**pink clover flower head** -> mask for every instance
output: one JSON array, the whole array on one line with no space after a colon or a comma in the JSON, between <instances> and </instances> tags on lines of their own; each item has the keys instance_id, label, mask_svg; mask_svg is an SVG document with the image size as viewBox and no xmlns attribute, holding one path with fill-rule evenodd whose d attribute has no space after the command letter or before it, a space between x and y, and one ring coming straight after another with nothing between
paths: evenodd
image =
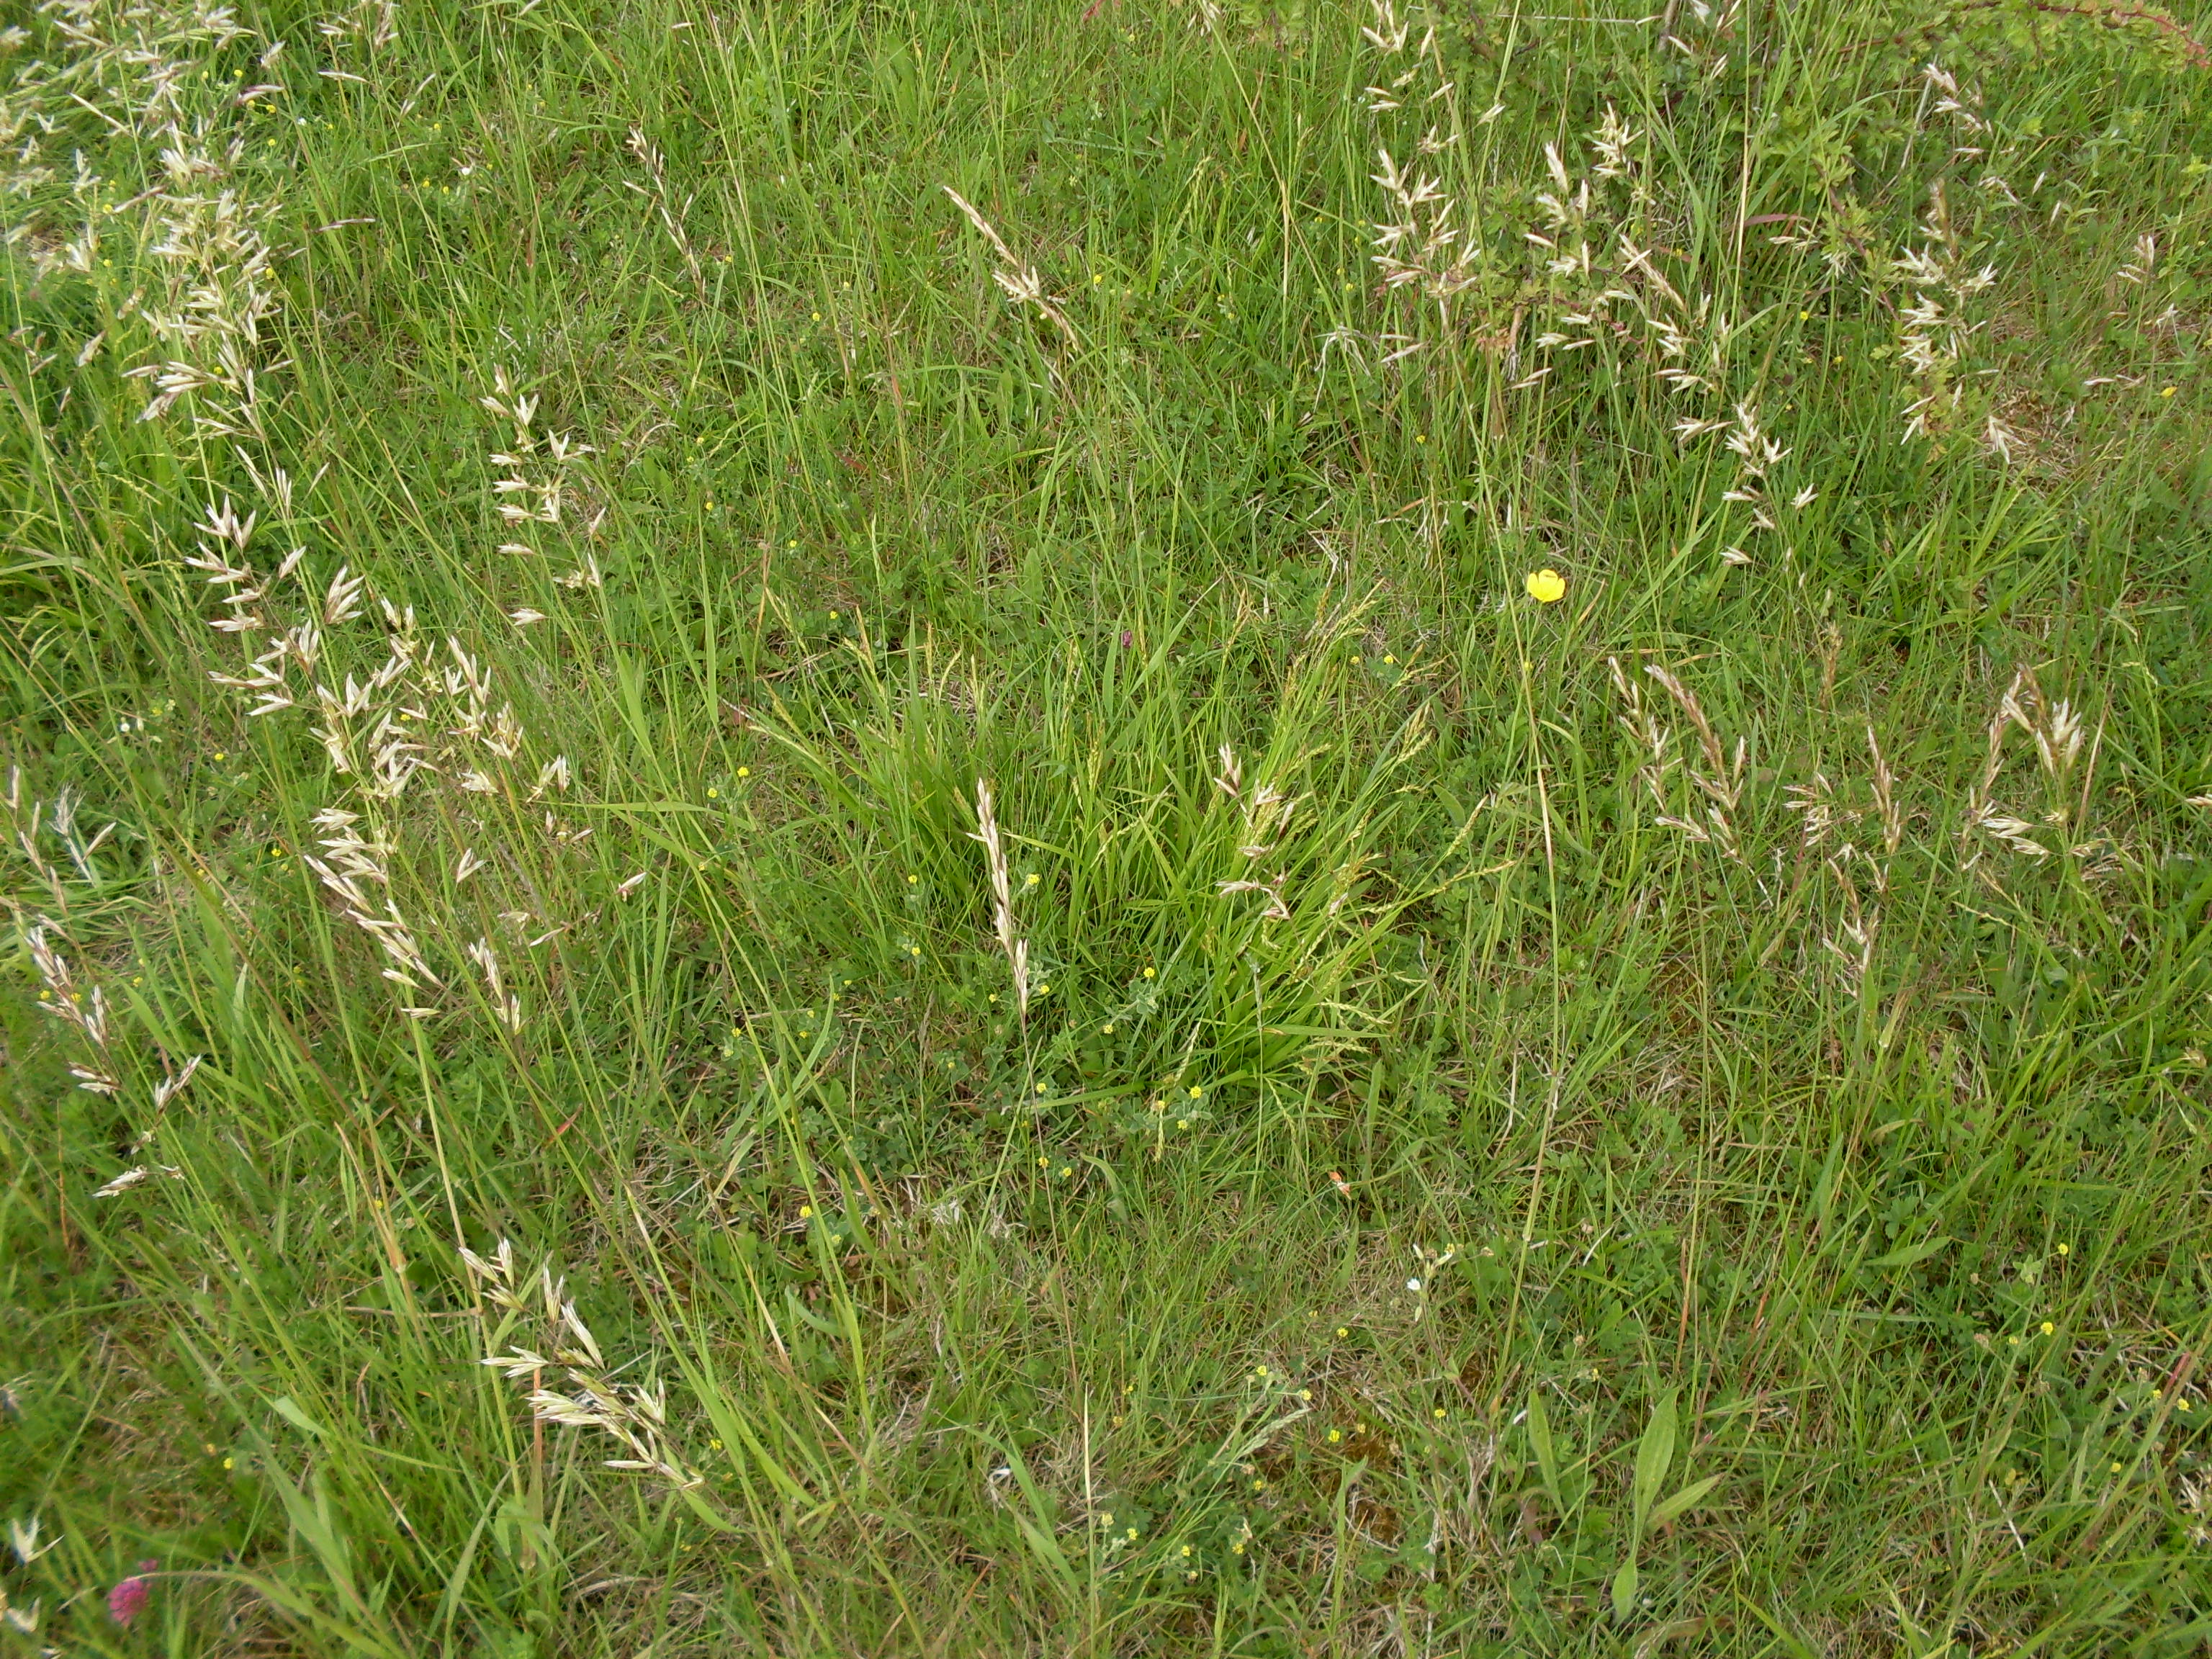
<instances>
[{"instance_id":1,"label":"pink clover flower head","mask_svg":"<svg viewBox=\"0 0 2212 1659\"><path fill-rule=\"evenodd\" d=\"M152 1585L151 1579L143 1575L158 1564L151 1560L140 1563L140 1572L121 1579L110 1591L106 1601L110 1615L117 1625L128 1626L144 1610L149 1600Z\"/></svg>"}]
</instances>

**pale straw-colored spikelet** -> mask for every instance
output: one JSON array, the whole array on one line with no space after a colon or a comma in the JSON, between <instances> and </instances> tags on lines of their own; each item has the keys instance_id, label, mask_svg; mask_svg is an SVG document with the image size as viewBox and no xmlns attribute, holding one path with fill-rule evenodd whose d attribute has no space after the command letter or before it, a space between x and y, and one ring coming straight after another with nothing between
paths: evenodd
<instances>
[{"instance_id":1,"label":"pale straw-colored spikelet","mask_svg":"<svg viewBox=\"0 0 2212 1659\"><path fill-rule=\"evenodd\" d=\"M1267 919L1288 921L1292 917L1283 893L1287 875L1279 872L1271 881L1264 883L1248 879L1221 880L1216 883L1217 891L1224 896L1247 892L1267 893L1269 901L1261 913Z\"/></svg>"},{"instance_id":2,"label":"pale straw-colored spikelet","mask_svg":"<svg viewBox=\"0 0 2212 1659\"><path fill-rule=\"evenodd\" d=\"M1659 684L1688 719L1697 740L1695 761L1677 749L1672 727L1660 719L1615 658L1607 659L1611 678L1625 708L1620 722L1647 756L1638 774L1659 810L1653 821L1677 830L1692 842L1715 846L1728 859L1741 860L1741 851L1734 817L1745 787L1749 754L1747 739L1739 738L1732 751L1724 746L1694 693L1662 665L1646 665L1645 674ZM1703 819L1677 811L1665 781L1678 767L1705 801Z\"/></svg>"},{"instance_id":3,"label":"pale straw-colored spikelet","mask_svg":"<svg viewBox=\"0 0 2212 1659\"><path fill-rule=\"evenodd\" d=\"M48 995L40 1002L42 1007L76 1030L92 1047L105 1053L109 1044L108 1009L104 990L95 984L88 992L78 988L68 959L54 947L51 937L55 923L45 918L24 933L24 939L36 971Z\"/></svg>"},{"instance_id":4,"label":"pale straw-colored spikelet","mask_svg":"<svg viewBox=\"0 0 2212 1659\"><path fill-rule=\"evenodd\" d=\"M613 1438L627 1455L605 1460L605 1467L653 1474L681 1491L697 1486L703 1478L686 1463L674 1445L664 1388L653 1383L624 1383L615 1381L594 1335L565 1294L565 1283L541 1267L532 1297L527 1293L510 1242L503 1237L489 1258L464 1248L459 1255L484 1302L502 1316L495 1329L485 1329L486 1346L505 1350L488 1354L478 1362L515 1382L529 1383L526 1403L540 1423L592 1430ZM534 1318L540 1329L533 1346L511 1341L516 1324ZM562 1372L566 1389L545 1387L547 1372Z\"/></svg>"},{"instance_id":5,"label":"pale straw-colored spikelet","mask_svg":"<svg viewBox=\"0 0 2212 1659\"><path fill-rule=\"evenodd\" d=\"M157 1114L189 1085L203 1062L204 1056L196 1054L190 1057L176 1073L165 1074L152 1090L152 1103Z\"/></svg>"},{"instance_id":6,"label":"pale straw-colored spikelet","mask_svg":"<svg viewBox=\"0 0 2212 1659\"><path fill-rule=\"evenodd\" d=\"M940 187L984 237L1000 261L1000 268L993 272L994 281L1013 303L1032 307L1051 322L1072 348L1079 343L1076 332L1060 307L1046 295L1042 276L1035 266L1018 258L980 210L949 185Z\"/></svg>"},{"instance_id":7,"label":"pale straw-colored spikelet","mask_svg":"<svg viewBox=\"0 0 2212 1659\"><path fill-rule=\"evenodd\" d=\"M1841 856L1828 862L1843 893L1842 910L1833 932L1823 935L1822 945L1838 963L1846 988L1856 992L1870 967L1880 924L1879 909L1863 907L1856 887L1850 876L1850 859Z\"/></svg>"},{"instance_id":8,"label":"pale straw-colored spikelet","mask_svg":"<svg viewBox=\"0 0 2212 1659\"><path fill-rule=\"evenodd\" d=\"M685 262L701 303L707 303L708 291L702 264L684 222L695 198L687 198L680 208L673 204L670 191L665 159L641 129L633 125L629 134L628 149L645 166L651 180L650 189L625 179L626 187L652 201L666 233Z\"/></svg>"},{"instance_id":9,"label":"pale straw-colored spikelet","mask_svg":"<svg viewBox=\"0 0 2212 1659\"><path fill-rule=\"evenodd\" d=\"M95 1190L92 1195L96 1199L106 1199L119 1195L157 1174L172 1178L181 1178L181 1171L174 1166L155 1165L134 1167L121 1173Z\"/></svg>"},{"instance_id":10,"label":"pale straw-colored spikelet","mask_svg":"<svg viewBox=\"0 0 2212 1659\"><path fill-rule=\"evenodd\" d=\"M1025 1024L1030 991L1027 941L1018 935L1013 917L1010 876L1000 829L995 815L994 794L988 781L978 777L975 788L975 803L979 829L970 836L983 846L994 903L994 935L1009 964L1019 1018Z\"/></svg>"},{"instance_id":11,"label":"pale straw-colored spikelet","mask_svg":"<svg viewBox=\"0 0 2212 1659\"><path fill-rule=\"evenodd\" d=\"M2117 270L2116 275L2120 281L2136 286L2147 285L2156 272L2160 252L2158 239L2155 234L2146 232L2138 236L2132 247L2130 256Z\"/></svg>"},{"instance_id":12,"label":"pale straw-colored spikelet","mask_svg":"<svg viewBox=\"0 0 2212 1659\"><path fill-rule=\"evenodd\" d=\"M2017 854L2031 857L2048 857L2057 849L2039 837L2055 830L2063 846L2067 835L2086 814L2088 792L2095 769L2094 746L2089 766L2081 768L2082 751L2092 738L2071 700L2047 698L2032 670L2016 672L1986 730L1984 765L1966 802L1959 833L1962 839L1980 833ZM2000 806L1994 796L2005 764L2005 737L2013 729L2027 734L2043 777L2046 805L2038 823ZM2109 851L2101 842L2092 841L2067 849L2076 856L2087 857Z\"/></svg>"},{"instance_id":13,"label":"pale straw-colored spikelet","mask_svg":"<svg viewBox=\"0 0 2212 1659\"><path fill-rule=\"evenodd\" d=\"M1415 173L1401 167L1387 147L1378 149L1379 170L1370 177L1389 198L1392 217L1371 227L1372 260L1386 288L1416 286L1425 296L1441 302L1470 288L1478 278L1474 264L1459 252L1460 231L1453 221L1458 205L1433 173Z\"/></svg>"},{"instance_id":14,"label":"pale straw-colored spikelet","mask_svg":"<svg viewBox=\"0 0 2212 1659\"><path fill-rule=\"evenodd\" d=\"M1882 830L1882 839L1885 854L1894 857L1902 842L1904 825L1896 799L1894 777L1870 724L1865 732L1872 762L1872 788L1875 808Z\"/></svg>"},{"instance_id":15,"label":"pale straw-colored spikelet","mask_svg":"<svg viewBox=\"0 0 2212 1659\"><path fill-rule=\"evenodd\" d=\"M1799 813L1802 844L1808 852L1819 849L1849 815L1837 799L1833 786L1823 773L1816 771L1804 782L1785 787L1786 809Z\"/></svg>"},{"instance_id":16,"label":"pale straw-colored spikelet","mask_svg":"<svg viewBox=\"0 0 2212 1659\"><path fill-rule=\"evenodd\" d=\"M518 998L506 988L498 957L486 939L480 937L467 948L467 955L483 974L495 1019L511 1033L519 1034L524 1023Z\"/></svg>"}]
</instances>

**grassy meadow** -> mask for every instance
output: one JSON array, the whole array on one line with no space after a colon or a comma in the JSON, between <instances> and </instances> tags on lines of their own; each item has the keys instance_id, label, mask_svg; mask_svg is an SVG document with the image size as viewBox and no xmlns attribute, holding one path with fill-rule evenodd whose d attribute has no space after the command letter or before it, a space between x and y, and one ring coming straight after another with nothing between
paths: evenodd
<instances>
[{"instance_id":1,"label":"grassy meadow","mask_svg":"<svg viewBox=\"0 0 2212 1659\"><path fill-rule=\"evenodd\" d=\"M1329 0L359 0L0 2L0 1655L644 1656L1888 1656L2203 1655L2212 1642L2212 13L2201 0L1692 0L1374 5Z\"/></svg>"}]
</instances>

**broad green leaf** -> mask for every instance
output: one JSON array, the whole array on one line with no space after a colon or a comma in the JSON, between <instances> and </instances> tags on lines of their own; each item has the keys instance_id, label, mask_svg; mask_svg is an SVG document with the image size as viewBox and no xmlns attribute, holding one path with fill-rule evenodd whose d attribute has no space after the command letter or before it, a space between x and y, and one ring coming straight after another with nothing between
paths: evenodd
<instances>
[{"instance_id":1,"label":"broad green leaf","mask_svg":"<svg viewBox=\"0 0 2212 1659\"><path fill-rule=\"evenodd\" d=\"M1839 1127L1832 1137L1830 1146L1814 1184L1814 1217L1825 1241L1839 1181L1841 1159L1844 1145L1844 1134Z\"/></svg>"},{"instance_id":2,"label":"broad green leaf","mask_svg":"<svg viewBox=\"0 0 2212 1659\"><path fill-rule=\"evenodd\" d=\"M1697 1504L1719 1484L1721 1475L1712 1475L1697 1481L1676 1492L1654 1508L1650 1517L1650 1524L1654 1528L1666 1525L1686 1510Z\"/></svg>"},{"instance_id":3,"label":"broad green leaf","mask_svg":"<svg viewBox=\"0 0 2212 1659\"><path fill-rule=\"evenodd\" d=\"M1613 1578L1611 1588L1612 1607L1616 1622L1626 1620L1633 1611L1640 1579L1638 1565L1632 1554L1624 1561Z\"/></svg>"},{"instance_id":4,"label":"broad green leaf","mask_svg":"<svg viewBox=\"0 0 2212 1659\"><path fill-rule=\"evenodd\" d=\"M1655 1401L1650 1419L1638 1447L1633 1480L1632 1496L1634 1525L1632 1543L1640 1539L1649 1514L1674 1457L1676 1437L1675 1392L1670 1388L1662 1391Z\"/></svg>"},{"instance_id":5,"label":"broad green leaf","mask_svg":"<svg viewBox=\"0 0 2212 1659\"><path fill-rule=\"evenodd\" d=\"M271 1409L289 1424L312 1437L319 1438L324 1431L289 1395L276 1397L270 1401Z\"/></svg>"},{"instance_id":6,"label":"broad green leaf","mask_svg":"<svg viewBox=\"0 0 2212 1659\"><path fill-rule=\"evenodd\" d=\"M1929 1258L1953 1242L1948 1235L1937 1237L1893 1250L1868 1263L1869 1267L1881 1269L1909 1267Z\"/></svg>"},{"instance_id":7,"label":"broad green leaf","mask_svg":"<svg viewBox=\"0 0 2212 1659\"><path fill-rule=\"evenodd\" d=\"M1560 1488L1559 1473L1547 1415L1540 1395L1532 1395L1527 1414L1528 1433L1547 1492L1553 1498L1555 1506L1563 1506Z\"/></svg>"}]
</instances>

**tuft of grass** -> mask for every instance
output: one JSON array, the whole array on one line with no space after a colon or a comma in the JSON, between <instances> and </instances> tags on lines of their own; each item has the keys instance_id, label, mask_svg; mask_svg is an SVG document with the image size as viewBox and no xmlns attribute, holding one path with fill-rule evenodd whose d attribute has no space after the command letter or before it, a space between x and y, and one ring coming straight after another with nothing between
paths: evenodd
<instances>
[{"instance_id":1,"label":"tuft of grass","mask_svg":"<svg viewBox=\"0 0 2212 1659\"><path fill-rule=\"evenodd\" d=\"M6 926L0 1121L0 1650L360 1653L2192 1654L2212 1635L2206 1137L2212 741L2203 328L2212 243L2203 9L1874 0L1671 6L1653 17L1347 3L500 4L438 14L65 0L0 33L8 343L0 351Z\"/></svg>"}]
</instances>

